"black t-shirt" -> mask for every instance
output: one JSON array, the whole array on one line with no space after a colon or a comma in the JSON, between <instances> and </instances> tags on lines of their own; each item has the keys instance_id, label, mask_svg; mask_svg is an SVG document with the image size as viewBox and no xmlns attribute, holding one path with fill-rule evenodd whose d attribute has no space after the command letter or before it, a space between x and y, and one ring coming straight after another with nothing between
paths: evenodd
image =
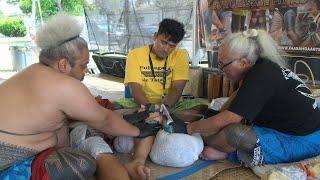
<instances>
[{"instance_id":1,"label":"black t-shirt","mask_svg":"<svg viewBox=\"0 0 320 180\"><path fill-rule=\"evenodd\" d=\"M320 112L314 97L309 89L298 76L288 69L282 68L276 64L268 60L263 59L259 59L253 67L249 71L243 81L242 85L228 110L242 116L253 123L254 125L274 129L284 133L295 135L306 135L320 129Z\"/></svg>"}]
</instances>

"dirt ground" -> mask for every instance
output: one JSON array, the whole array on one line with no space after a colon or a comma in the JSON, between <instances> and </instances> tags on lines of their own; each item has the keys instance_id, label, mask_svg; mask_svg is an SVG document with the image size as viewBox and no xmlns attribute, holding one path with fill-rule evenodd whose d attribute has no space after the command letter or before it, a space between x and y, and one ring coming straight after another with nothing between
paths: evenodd
<instances>
[{"instance_id":1,"label":"dirt ground","mask_svg":"<svg viewBox=\"0 0 320 180\"><path fill-rule=\"evenodd\" d=\"M124 97L124 88L123 79L112 76L111 75L103 74L97 73L99 74L87 74L83 82L89 89L91 93L95 96L101 95L103 98L107 98L112 101L117 100ZM10 71L0 71L0 83L4 81L12 76L18 72Z\"/></svg>"}]
</instances>

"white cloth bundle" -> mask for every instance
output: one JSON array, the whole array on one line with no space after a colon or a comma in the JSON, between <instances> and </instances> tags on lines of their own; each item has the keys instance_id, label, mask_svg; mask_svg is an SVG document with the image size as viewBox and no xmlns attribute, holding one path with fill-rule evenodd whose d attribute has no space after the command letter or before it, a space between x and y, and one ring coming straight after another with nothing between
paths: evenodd
<instances>
[{"instance_id":1,"label":"white cloth bundle","mask_svg":"<svg viewBox=\"0 0 320 180\"><path fill-rule=\"evenodd\" d=\"M96 136L86 137L88 136L89 128L87 125L78 125L80 126L76 126L70 133L70 143L72 148L76 148L86 152L90 154L92 157L96 158L98 154L103 153L113 153L109 145L104 141L102 137L98 136Z\"/></svg>"},{"instance_id":2,"label":"white cloth bundle","mask_svg":"<svg viewBox=\"0 0 320 180\"><path fill-rule=\"evenodd\" d=\"M161 165L175 167L185 167L190 165L197 161L204 147L203 141L200 135L196 134L190 135L178 133L168 133L164 130L160 130L156 137L150 153L150 157L153 162Z\"/></svg>"}]
</instances>

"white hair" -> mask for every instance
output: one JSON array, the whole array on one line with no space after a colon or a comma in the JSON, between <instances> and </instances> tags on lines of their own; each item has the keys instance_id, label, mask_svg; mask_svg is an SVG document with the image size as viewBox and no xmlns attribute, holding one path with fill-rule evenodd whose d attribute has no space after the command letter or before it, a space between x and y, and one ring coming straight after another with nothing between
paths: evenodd
<instances>
[{"instance_id":1,"label":"white hair","mask_svg":"<svg viewBox=\"0 0 320 180\"><path fill-rule=\"evenodd\" d=\"M40 49L49 49L57 46L61 44L65 41L71 38L78 36L81 32L83 27L82 26L75 18L65 13L60 13L54 16L53 16L48 20L46 24L44 24L36 34L36 43Z\"/></svg>"},{"instance_id":2,"label":"white hair","mask_svg":"<svg viewBox=\"0 0 320 180\"><path fill-rule=\"evenodd\" d=\"M77 57L81 55L81 50L84 48L89 48L85 40L79 36L83 28L81 24L73 17L63 12L56 15L50 18L39 30L36 35L36 42L37 46L41 49L39 58L40 62L45 63L43 64L49 65L58 60L62 58L67 58L72 66L77 58Z\"/></svg>"},{"instance_id":3,"label":"white hair","mask_svg":"<svg viewBox=\"0 0 320 180\"><path fill-rule=\"evenodd\" d=\"M264 58L273 62L277 64L282 67L285 67L286 65L284 57L282 55L286 54L281 50L273 39L266 31L262 30L249 29L249 30L242 32L234 33L230 34L223 40L222 44L230 48L229 51L234 51L238 53L243 57L247 58L250 63L255 63L259 57Z\"/></svg>"}]
</instances>

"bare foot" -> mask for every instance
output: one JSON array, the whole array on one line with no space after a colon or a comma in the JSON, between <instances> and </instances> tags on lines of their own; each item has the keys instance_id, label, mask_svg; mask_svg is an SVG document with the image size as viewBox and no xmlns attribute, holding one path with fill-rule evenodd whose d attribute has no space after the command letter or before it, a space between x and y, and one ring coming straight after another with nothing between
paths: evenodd
<instances>
[{"instance_id":1,"label":"bare foot","mask_svg":"<svg viewBox=\"0 0 320 180\"><path fill-rule=\"evenodd\" d=\"M141 180L150 179L150 169L143 164L143 163L135 161L133 161L124 165L127 170L129 175L132 180Z\"/></svg>"},{"instance_id":2,"label":"bare foot","mask_svg":"<svg viewBox=\"0 0 320 180\"><path fill-rule=\"evenodd\" d=\"M207 146L205 146L200 156L202 159L207 160L222 160L227 158L227 153L222 152L215 149L211 147Z\"/></svg>"}]
</instances>

